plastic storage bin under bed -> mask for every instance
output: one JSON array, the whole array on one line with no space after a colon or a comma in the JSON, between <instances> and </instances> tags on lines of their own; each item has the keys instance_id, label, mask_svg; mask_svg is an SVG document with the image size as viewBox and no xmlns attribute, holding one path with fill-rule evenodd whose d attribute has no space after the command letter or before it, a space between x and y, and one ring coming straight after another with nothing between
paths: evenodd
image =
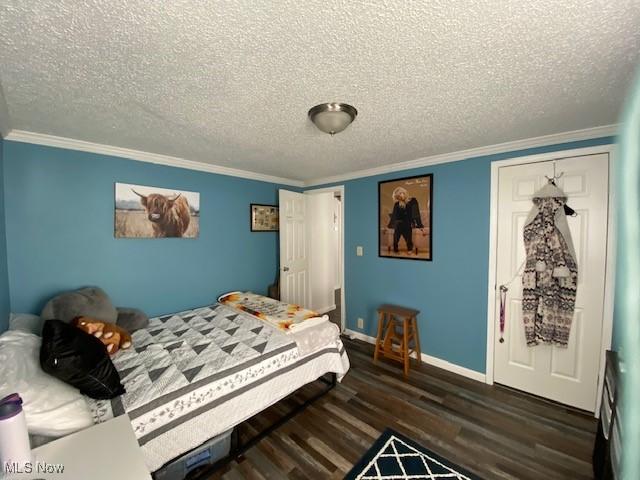
<instances>
[{"instance_id":1,"label":"plastic storage bin under bed","mask_svg":"<svg viewBox=\"0 0 640 480\"><path fill-rule=\"evenodd\" d=\"M188 474L207 466L211 465L222 459L228 455L230 451L232 434L233 430L229 430L216 437L209 440L200 446L181 456L162 467L153 474L154 480L183 480Z\"/></svg>"}]
</instances>

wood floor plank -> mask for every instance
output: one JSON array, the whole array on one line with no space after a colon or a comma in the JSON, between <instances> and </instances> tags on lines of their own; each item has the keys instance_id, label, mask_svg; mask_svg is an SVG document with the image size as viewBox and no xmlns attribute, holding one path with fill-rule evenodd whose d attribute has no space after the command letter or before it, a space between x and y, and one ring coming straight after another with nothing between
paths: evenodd
<instances>
[{"instance_id":1,"label":"wood floor plank","mask_svg":"<svg viewBox=\"0 0 640 480\"><path fill-rule=\"evenodd\" d=\"M249 458L244 458L246 459L238 464L238 469L245 479L250 480L266 480L265 478L255 465L253 465Z\"/></svg>"},{"instance_id":2,"label":"wood floor plank","mask_svg":"<svg viewBox=\"0 0 640 480\"><path fill-rule=\"evenodd\" d=\"M439 454L486 479L523 480L544 478L551 480L592 478L590 459L597 423L591 415L500 386L491 386L424 364L418 367L413 363L409 378L403 379L401 365L382 359L374 364L372 346L363 342L343 339L351 362L351 370L336 388L251 448L243 456L210 476L208 480L266 479L287 478L296 480L341 479L386 428L392 428ZM246 438L267 427L292 408L319 391L321 386L314 384L305 387L241 425L240 438Z\"/></svg>"},{"instance_id":3,"label":"wood floor plank","mask_svg":"<svg viewBox=\"0 0 640 480\"><path fill-rule=\"evenodd\" d=\"M294 420L293 424L295 428L308 430L310 436L308 437L307 441L312 447L315 440L326 444L329 443L332 447L341 452L341 456L345 457L352 464L356 462L361 457L363 452L368 448L369 443L363 444L357 441L363 447L359 448L350 443L348 436L338 436L332 435L330 431L327 431L326 424L326 418L319 417L312 411L306 412L305 417L298 422ZM333 461L334 466L339 468L341 465Z\"/></svg>"},{"instance_id":4,"label":"wood floor plank","mask_svg":"<svg viewBox=\"0 0 640 480\"><path fill-rule=\"evenodd\" d=\"M352 425L361 431L375 438L381 434L382 430L374 428L372 426L350 414L346 410L349 404L345 403L341 408L333 404L324 404L323 408L332 414L338 417Z\"/></svg>"},{"instance_id":5,"label":"wood floor plank","mask_svg":"<svg viewBox=\"0 0 640 480\"><path fill-rule=\"evenodd\" d=\"M279 467L279 465L266 456L260 448L252 448L245 454L255 467L267 480L278 480L282 478L282 472Z\"/></svg>"},{"instance_id":6,"label":"wood floor plank","mask_svg":"<svg viewBox=\"0 0 640 480\"><path fill-rule=\"evenodd\" d=\"M287 455L286 451L281 450L277 446L273 444L270 438L266 438L257 444L257 449L261 450L279 469L280 471L288 473L295 469L297 465L291 457Z\"/></svg>"},{"instance_id":7,"label":"wood floor plank","mask_svg":"<svg viewBox=\"0 0 640 480\"><path fill-rule=\"evenodd\" d=\"M302 471L306 473L308 472L312 478L323 478L332 472L319 462L300 445L295 441L291 439L288 435L279 429L279 430L273 433L289 451L290 455L296 460Z\"/></svg>"},{"instance_id":8,"label":"wood floor plank","mask_svg":"<svg viewBox=\"0 0 640 480\"><path fill-rule=\"evenodd\" d=\"M319 439L315 437L311 437L307 440L309 444L329 461L339 469L346 471L350 470L354 462L346 460L343 456L339 454L325 443Z\"/></svg>"}]
</instances>

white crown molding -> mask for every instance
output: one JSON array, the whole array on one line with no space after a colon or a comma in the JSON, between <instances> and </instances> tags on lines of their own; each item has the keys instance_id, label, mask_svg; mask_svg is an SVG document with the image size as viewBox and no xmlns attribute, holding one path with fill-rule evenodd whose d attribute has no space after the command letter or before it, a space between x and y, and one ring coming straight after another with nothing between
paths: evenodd
<instances>
[{"instance_id":1,"label":"white crown molding","mask_svg":"<svg viewBox=\"0 0 640 480\"><path fill-rule=\"evenodd\" d=\"M465 160L472 158L511 152L533 148L617 135L619 124L609 125L578 130L507 142L498 144L420 158L414 160L376 167L333 176L315 179L305 182L305 187L332 184L349 180L378 175L427 166Z\"/></svg>"},{"instance_id":2,"label":"white crown molding","mask_svg":"<svg viewBox=\"0 0 640 480\"><path fill-rule=\"evenodd\" d=\"M609 125L531 138L425 157L413 160L327 177L303 181L273 176L165 155L89 142L62 137L19 130L11 130L3 136L7 140L49 146L112 156L151 163L206 172L298 187L310 187L341 182L349 180L439 164L464 160L472 158L533 148L617 135L619 124ZM2 100L0 91L0 129L2 126Z\"/></svg>"},{"instance_id":3,"label":"white crown molding","mask_svg":"<svg viewBox=\"0 0 640 480\"><path fill-rule=\"evenodd\" d=\"M460 366L439 358L422 353L421 356L422 362L433 366L480 382L485 383L486 379L486 375L480 372ZM374 337L349 329L344 329L343 334L351 338L354 338L375 345L376 341Z\"/></svg>"},{"instance_id":4,"label":"white crown molding","mask_svg":"<svg viewBox=\"0 0 640 480\"><path fill-rule=\"evenodd\" d=\"M83 141L62 137L19 130L12 130L6 135L5 140L42 145L86 152L119 157L139 161L217 174L298 187L303 187L305 183L301 181L215 165L171 156Z\"/></svg>"}]
</instances>

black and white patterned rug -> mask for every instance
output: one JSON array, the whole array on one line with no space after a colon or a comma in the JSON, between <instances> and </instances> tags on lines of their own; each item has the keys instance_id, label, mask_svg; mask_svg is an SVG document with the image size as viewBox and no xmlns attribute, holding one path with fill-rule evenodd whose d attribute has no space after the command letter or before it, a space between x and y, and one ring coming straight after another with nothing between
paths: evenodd
<instances>
[{"instance_id":1,"label":"black and white patterned rug","mask_svg":"<svg viewBox=\"0 0 640 480\"><path fill-rule=\"evenodd\" d=\"M399 480L438 479L481 480L479 477L465 470L406 437L390 429L386 429L367 452L346 476L344 480L383 480L390 479Z\"/></svg>"}]
</instances>

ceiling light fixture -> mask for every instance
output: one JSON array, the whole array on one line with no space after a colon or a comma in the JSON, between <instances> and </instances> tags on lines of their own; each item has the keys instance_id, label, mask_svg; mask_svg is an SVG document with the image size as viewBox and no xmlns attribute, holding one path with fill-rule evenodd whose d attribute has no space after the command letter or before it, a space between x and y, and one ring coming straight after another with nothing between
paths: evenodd
<instances>
[{"instance_id":1,"label":"ceiling light fixture","mask_svg":"<svg viewBox=\"0 0 640 480\"><path fill-rule=\"evenodd\" d=\"M325 103L314 106L309 110L308 115L312 122L322 131L331 135L338 133L344 130L353 122L357 115L357 111L353 106L342 103Z\"/></svg>"}]
</instances>

